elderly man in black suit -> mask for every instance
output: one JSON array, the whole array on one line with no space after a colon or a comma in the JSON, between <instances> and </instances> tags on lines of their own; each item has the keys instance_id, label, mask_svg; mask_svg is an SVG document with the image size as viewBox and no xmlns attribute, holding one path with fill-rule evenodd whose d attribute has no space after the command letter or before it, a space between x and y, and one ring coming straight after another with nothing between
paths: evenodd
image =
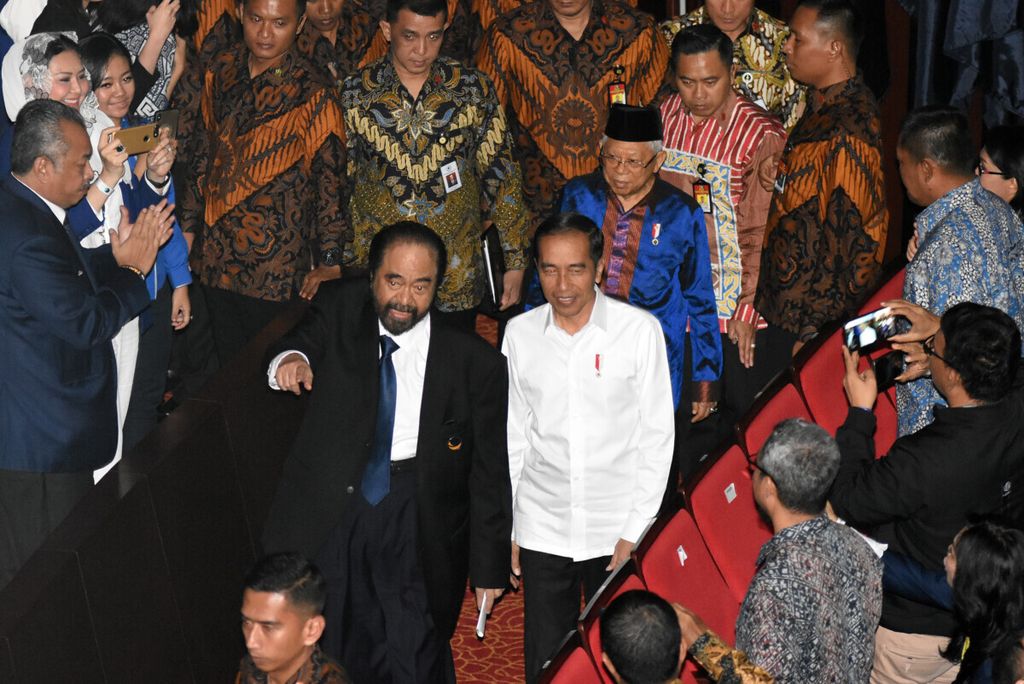
<instances>
[{"instance_id":1,"label":"elderly man in black suit","mask_svg":"<svg viewBox=\"0 0 1024 684\"><path fill-rule=\"evenodd\" d=\"M268 375L271 387L296 393L313 390L307 415L283 473L262 540L267 551L294 550L315 558L328 581L327 626L322 644L358 682L455 682L449 641L455 629L468 574L480 606L485 600L488 611L507 584L511 528L511 496L506 437L508 384L505 358L476 336L447 327L428 313L448 261L443 241L427 227L410 221L387 226L374 237L369 252L371 279L324 284L303 321L274 347Z\"/></svg>"},{"instance_id":2,"label":"elderly man in black suit","mask_svg":"<svg viewBox=\"0 0 1024 684\"><path fill-rule=\"evenodd\" d=\"M171 234L170 210L164 202L139 214L135 227L126 227L111 245L91 250L83 249L67 231L66 210L81 201L92 182L91 147L81 115L60 102L40 99L25 106L17 118L11 154L12 173L0 185L0 398L0 589L92 486L92 472L112 460L117 445L116 376L111 338L150 303L144 279L153 264L159 247ZM128 225L123 210L122 225Z\"/></svg>"}]
</instances>

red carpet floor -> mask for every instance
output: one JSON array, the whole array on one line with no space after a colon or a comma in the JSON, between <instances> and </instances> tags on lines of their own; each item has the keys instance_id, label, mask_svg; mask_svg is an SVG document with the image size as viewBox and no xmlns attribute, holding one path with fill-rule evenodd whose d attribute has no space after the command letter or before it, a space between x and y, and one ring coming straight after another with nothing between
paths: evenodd
<instances>
[{"instance_id":1,"label":"red carpet floor","mask_svg":"<svg viewBox=\"0 0 1024 684\"><path fill-rule=\"evenodd\" d=\"M485 640L479 640L475 633L477 611L473 595L467 591L459 623L451 643L455 664L458 684L476 684L515 683L524 682L523 625L523 606L521 594L516 593L506 593L492 612L487 624ZM497 334L497 322L482 315L477 318L477 333L492 344L496 344Z\"/></svg>"},{"instance_id":2,"label":"red carpet floor","mask_svg":"<svg viewBox=\"0 0 1024 684\"><path fill-rule=\"evenodd\" d=\"M473 595L467 592L456 632L451 642L458 684L484 684L524 682L523 641L523 604L521 595L517 593L506 593L498 603L487 622L485 639L481 641L476 637L475 630L477 612Z\"/></svg>"}]
</instances>

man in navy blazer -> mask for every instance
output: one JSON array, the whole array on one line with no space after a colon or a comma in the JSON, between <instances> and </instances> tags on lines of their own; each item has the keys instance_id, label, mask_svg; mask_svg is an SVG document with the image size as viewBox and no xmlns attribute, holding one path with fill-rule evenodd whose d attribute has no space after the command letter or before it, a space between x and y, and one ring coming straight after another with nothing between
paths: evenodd
<instances>
[{"instance_id":1,"label":"man in navy blazer","mask_svg":"<svg viewBox=\"0 0 1024 684\"><path fill-rule=\"evenodd\" d=\"M57 101L41 100L27 104L17 118L12 150L12 173L0 183L0 367L0 587L4 587L51 530L57 526L92 483L92 471L110 461L116 449L115 370L111 339L123 324L140 313L150 302L143 277L151 268L160 245L170 234L169 208L162 204L144 212L133 227L127 225L113 245L93 250L82 249L68 233L65 210L81 201L92 181L91 146L80 114Z\"/></svg>"}]
</instances>

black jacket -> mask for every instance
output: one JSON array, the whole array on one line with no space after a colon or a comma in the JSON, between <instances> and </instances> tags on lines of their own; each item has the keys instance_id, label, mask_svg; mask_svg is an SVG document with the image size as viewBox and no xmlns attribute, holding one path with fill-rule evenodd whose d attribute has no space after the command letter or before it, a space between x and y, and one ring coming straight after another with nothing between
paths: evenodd
<instances>
[{"instance_id":1,"label":"black jacket","mask_svg":"<svg viewBox=\"0 0 1024 684\"><path fill-rule=\"evenodd\" d=\"M829 497L838 515L931 570L941 570L943 558L956 533L966 525L970 516L998 513L1019 526L1024 520L1024 393L1018 388L1000 402L974 407L936 409L934 422L919 431L895 441L887 456L875 461L873 435L875 424L874 415L853 407L836 435L842 455L841 467ZM894 631L949 636L954 626L951 612L885 593L881 625Z\"/></svg>"},{"instance_id":2,"label":"black jacket","mask_svg":"<svg viewBox=\"0 0 1024 684\"><path fill-rule=\"evenodd\" d=\"M506 432L508 392L507 365L503 356L479 337L454 330L435 320L431 324L418 438L416 475L419 552L432 615L440 632L449 638L454 632L468 576L477 587L504 587L508 581L512 508ZM290 349L305 352L314 371L314 385L305 419L285 467L262 538L266 552L292 550L314 558L359 492L362 476L370 455L375 426L378 389L379 330L367 280L324 283L303 320L269 352L271 356Z\"/></svg>"}]
</instances>

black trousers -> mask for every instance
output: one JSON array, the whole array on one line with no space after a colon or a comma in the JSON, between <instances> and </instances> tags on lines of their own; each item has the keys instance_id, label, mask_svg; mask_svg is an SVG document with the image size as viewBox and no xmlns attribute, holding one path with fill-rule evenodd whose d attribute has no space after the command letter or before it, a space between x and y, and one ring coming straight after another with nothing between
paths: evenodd
<instances>
[{"instance_id":1,"label":"black trousers","mask_svg":"<svg viewBox=\"0 0 1024 684\"><path fill-rule=\"evenodd\" d=\"M209 311L206 305L205 288L194 282L190 289L190 298L193 319L182 332L172 335L171 356L169 366L177 377L174 389L175 399L181 401L197 393L207 381L219 369L219 362L214 341Z\"/></svg>"},{"instance_id":2,"label":"black trousers","mask_svg":"<svg viewBox=\"0 0 1024 684\"><path fill-rule=\"evenodd\" d=\"M546 660L553 656L565 635L576 627L580 614L581 591L585 602L589 602L610 573L605 569L612 558L607 556L577 562L569 558L521 548L520 561L523 580L524 606L524 636L526 680L528 684L535 682Z\"/></svg>"},{"instance_id":3,"label":"black trousers","mask_svg":"<svg viewBox=\"0 0 1024 684\"><path fill-rule=\"evenodd\" d=\"M779 373L789 367L792 363L792 350L798 339L798 335L771 324L763 331L765 346L763 350L759 342L755 359L755 367L760 363L764 363L763 370L768 383Z\"/></svg>"},{"instance_id":4,"label":"black trousers","mask_svg":"<svg viewBox=\"0 0 1024 684\"><path fill-rule=\"evenodd\" d=\"M0 589L6 586L22 566L93 485L92 471L81 473L39 473L19 471L0 470Z\"/></svg>"},{"instance_id":5,"label":"black trousers","mask_svg":"<svg viewBox=\"0 0 1024 684\"><path fill-rule=\"evenodd\" d=\"M123 453L126 453L155 427L159 417L156 409L162 401L167 382L167 371L170 359L173 329L171 324L172 290L166 283L150 306L151 325L141 334L132 391L123 430Z\"/></svg>"},{"instance_id":6,"label":"black trousers","mask_svg":"<svg viewBox=\"0 0 1024 684\"><path fill-rule=\"evenodd\" d=\"M390 493L376 506L371 506L358 494L351 510L334 531L315 561L327 580L326 628L320 643L322 648L341 663L355 682L370 684L455 684L454 665L449 643L435 628L429 609L426 590L417 553L417 523L415 493L415 471L392 472Z\"/></svg>"},{"instance_id":7,"label":"black trousers","mask_svg":"<svg viewBox=\"0 0 1024 684\"><path fill-rule=\"evenodd\" d=\"M203 286L218 358L221 366L226 365L265 327L286 308L289 302L267 301L208 286Z\"/></svg>"}]
</instances>

